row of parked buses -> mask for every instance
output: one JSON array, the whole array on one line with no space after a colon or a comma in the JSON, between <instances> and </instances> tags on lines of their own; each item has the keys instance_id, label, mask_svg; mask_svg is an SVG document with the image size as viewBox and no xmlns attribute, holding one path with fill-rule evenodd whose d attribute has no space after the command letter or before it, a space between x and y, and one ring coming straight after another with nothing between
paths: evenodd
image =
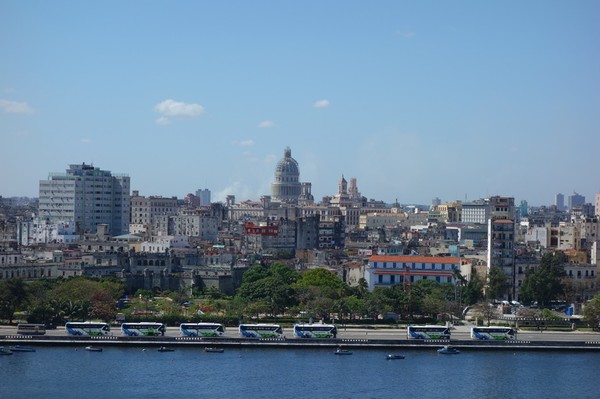
<instances>
[{"instance_id":1,"label":"row of parked buses","mask_svg":"<svg viewBox=\"0 0 600 399\"><path fill-rule=\"evenodd\" d=\"M425 325L421 326L407 326L407 338L412 339L451 339L451 332L450 328L445 326ZM472 339L481 340L511 340L516 338L516 331L511 327L483 327L473 326L471 329L470 335Z\"/></svg>"},{"instance_id":2,"label":"row of parked buses","mask_svg":"<svg viewBox=\"0 0 600 399\"><path fill-rule=\"evenodd\" d=\"M180 332L181 336L198 337L222 337L225 333L225 325L218 323L180 323ZM240 324L238 328L240 336L246 338L285 338L283 328L276 324ZM111 335L110 324L101 322L67 322L64 327L67 334L77 336L96 336ZM337 326L330 324L294 324L293 335L300 338L337 338ZM163 323L151 322L128 323L121 323L121 334L128 336L159 336L165 334L166 327ZM422 326L407 326L407 339L451 339L451 331L449 327L424 325ZM516 331L510 327L471 327L471 338L481 340L507 340L516 338ZM17 334L36 335L42 335L46 332L43 324L18 324Z\"/></svg>"},{"instance_id":3,"label":"row of parked buses","mask_svg":"<svg viewBox=\"0 0 600 399\"><path fill-rule=\"evenodd\" d=\"M198 337L222 337L225 333L225 325L218 323L181 323L179 327L181 336ZM282 327L275 324L241 324L238 328L241 337L250 338L285 338ZM99 336L112 334L109 324L100 322L67 322L65 325L65 330L67 334L79 336ZM149 322L141 322L137 323L121 323L121 330L122 334L128 336L157 336L165 334L166 328L163 323ZM334 325L320 324L296 324L294 327L294 335L298 337L307 338L335 338L337 335L337 329Z\"/></svg>"}]
</instances>

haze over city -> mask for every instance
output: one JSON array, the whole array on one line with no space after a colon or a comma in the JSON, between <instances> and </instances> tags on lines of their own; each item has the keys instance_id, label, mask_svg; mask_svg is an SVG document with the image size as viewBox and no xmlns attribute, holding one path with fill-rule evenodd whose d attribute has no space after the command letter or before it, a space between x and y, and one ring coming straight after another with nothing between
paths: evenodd
<instances>
[{"instance_id":1,"label":"haze over city","mask_svg":"<svg viewBox=\"0 0 600 399\"><path fill-rule=\"evenodd\" d=\"M301 181L311 182L314 199L335 193L340 176L356 177L360 191L367 197L392 202L428 204L434 196L446 201L505 195L537 205L552 204L555 194L578 192L590 201L600 185L591 179L599 149L600 51L600 3L595 1L459 2L409 2L405 1L355 2L191 2L24 2L8 0L0 3L0 150L0 196L38 196L38 184L52 172L64 172L70 164L91 163L106 170L131 176L131 188L143 195L183 196L200 188L210 189L216 202L233 193L240 201L269 194L275 166L288 145L300 166Z\"/></svg>"}]
</instances>

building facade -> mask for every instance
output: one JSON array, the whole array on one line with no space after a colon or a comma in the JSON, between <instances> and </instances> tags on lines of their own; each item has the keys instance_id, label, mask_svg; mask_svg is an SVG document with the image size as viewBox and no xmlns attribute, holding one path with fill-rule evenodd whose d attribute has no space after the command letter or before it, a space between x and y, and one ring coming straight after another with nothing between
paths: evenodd
<instances>
[{"instance_id":1,"label":"building facade","mask_svg":"<svg viewBox=\"0 0 600 399\"><path fill-rule=\"evenodd\" d=\"M429 279L442 283L456 283L455 274L455 270L460 270L461 263L460 258L454 257L438 257L416 256L407 255L403 256L384 256L376 255L370 257L365 272L365 278L368 284L369 291L373 291L377 286L386 287L401 284L407 289L410 289L411 284L419 280L425 280Z\"/></svg>"},{"instance_id":2,"label":"building facade","mask_svg":"<svg viewBox=\"0 0 600 399\"><path fill-rule=\"evenodd\" d=\"M64 174L50 173L48 180L42 180L39 184L39 217L50 222L66 222L71 221L75 224L77 233L81 234L95 232L97 224L107 224L111 235L120 235L128 232L130 216L130 178L126 175L114 175L109 171L102 170L93 166L84 164L78 165L70 165Z\"/></svg>"}]
</instances>

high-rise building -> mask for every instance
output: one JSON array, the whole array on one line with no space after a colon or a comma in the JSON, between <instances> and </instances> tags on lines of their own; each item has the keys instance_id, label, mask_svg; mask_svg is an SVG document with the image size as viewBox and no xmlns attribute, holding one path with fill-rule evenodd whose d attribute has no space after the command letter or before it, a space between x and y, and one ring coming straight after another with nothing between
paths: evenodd
<instances>
[{"instance_id":1,"label":"high-rise building","mask_svg":"<svg viewBox=\"0 0 600 399\"><path fill-rule=\"evenodd\" d=\"M61 222L72 221L75 225L78 233L95 233L98 225L103 224L108 225L109 233L114 236L127 233L130 219L130 177L122 174L113 174L109 171L105 171L93 166L84 163L70 166L65 173L50 173L48 180L41 180L39 184L39 217L50 222Z\"/></svg>"},{"instance_id":2,"label":"high-rise building","mask_svg":"<svg viewBox=\"0 0 600 399\"><path fill-rule=\"evenodd\" d=\"M581 207L585 202L585 196L580 195L576 192L573 193L573 194L568 197L568 206L571 211L574 208Z\"/></svg>"},{"instance_id":3,"label":"high-rise building","mask_svg":"<svg viewBox=\"0 0 600 399\"><path fill-rule=\"evenodd\" d=\"M488 268L495 267L499 267L507 276L507 284L505 292L502 294L509 299L515 299L515 253L514 249L515 235L515 213L514 198L510 197L489 197L490 211L490 217L488 221Z\"/></svg>"},{"instance_id":4,"label":"high-rise building","mask_svg":"<svg viewBox=\"0 0 600 399\"><path fill-rule=\"evenodd\" d=\"M211 204L211 193L209 189L200 189L198 190L197 190L195 195L200 199L200 206L207 206Z\"/></svg>"},{"instance_id":5,"label":"high-rise building","mask_svg":"<svg viewBox=\"0 0 600 399\"><path fill-rule=\"evenodd\" d=\"M558 193L555 197L555 205L558 211L563 211L565 210L564 200L564 196L562 193Z\"/></svg>"}]
</instances>

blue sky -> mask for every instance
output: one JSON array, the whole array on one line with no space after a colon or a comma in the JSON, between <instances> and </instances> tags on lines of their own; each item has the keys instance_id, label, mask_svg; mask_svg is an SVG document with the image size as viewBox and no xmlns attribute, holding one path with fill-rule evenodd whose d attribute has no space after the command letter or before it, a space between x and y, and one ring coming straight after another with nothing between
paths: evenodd
<instances>
[{"instance_id":1,"label":"blue sky","mask_svg":"<svg viewBox=\"0 0 600 399\"><path fill-rule=\"evenodd\" d=\"M580 192L591 202L600 185L596 177L600 139L600 30L598 1L316 1L294 2L264 1L102 1L0 1L0 196L37 196L40 182L51 172L63 172L69 164L85 162L113 172L130 174L133 189L144 195L182 196L201 188L210 188L216 201L231 193L239 200L254 199L269 193L275 166L287 145L300 165L301 181L312 181L315 199L336 193L339 177L356 177L361 193L371 199L428 204L434 196L449 201L504 195L536 205L552 203L556 193Z\"/></svg>"}]
</instances>

